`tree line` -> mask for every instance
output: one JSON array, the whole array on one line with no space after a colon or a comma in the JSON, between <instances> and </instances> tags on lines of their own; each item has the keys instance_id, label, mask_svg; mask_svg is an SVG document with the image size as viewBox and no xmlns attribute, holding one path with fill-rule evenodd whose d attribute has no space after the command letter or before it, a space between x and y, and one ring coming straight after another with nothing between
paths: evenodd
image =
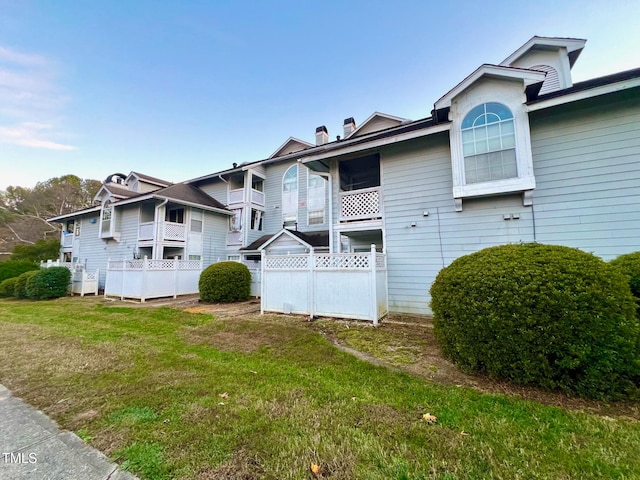
<instances>
[{"instance_id":1,"label":"tree line","mask_svg":"<svg viewBox=\"0 0 640 480\"><path fill-rule=\"evenodd\" d=\"M17 246L43 246L42 241L58 241L61 225L49 223L47 219L91 206L95 195L102 185L100 181L91 179L82 179L74 175L63 175L38 183L32 188L17 186L10 186L4 191L0 191L0 260L8 258Z\"/></svg>"}]
</instances>

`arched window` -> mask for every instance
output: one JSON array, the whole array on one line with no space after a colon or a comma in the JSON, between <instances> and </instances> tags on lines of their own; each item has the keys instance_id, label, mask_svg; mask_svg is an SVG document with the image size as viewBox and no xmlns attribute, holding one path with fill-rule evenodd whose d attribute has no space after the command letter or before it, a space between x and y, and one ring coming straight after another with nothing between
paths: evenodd
<instances>
[{"instance_id":1,"label":"arched window","mask_svg":"<svg viewBox=\"0 0 640 480\"><path fill-rule=\"evenodd\" d=\"M283 177L282 210L284 226L295 226L297 221L298 201L298 166L293 164L285 173Z\"/></svg>"},{"instance_id":2,"label":"arched window","mask_svg":"<svg viewBox=\"0 0 640 480\"><path fill-rule=\"evenodd\" d=\"M518 177L515 143L515 135L513 114L509 108L502 104L494 102L490 102L474 107L464 118L462 124L462 135L465 182L467 184L491 181Z\"/></svg>"}]
</instances>

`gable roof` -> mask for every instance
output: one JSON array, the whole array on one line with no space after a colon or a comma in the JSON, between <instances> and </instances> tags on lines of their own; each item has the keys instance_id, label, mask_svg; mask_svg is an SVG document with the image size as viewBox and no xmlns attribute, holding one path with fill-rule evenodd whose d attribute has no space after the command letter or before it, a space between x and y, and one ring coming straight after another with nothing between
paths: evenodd
<instances>
[{"instance_id":1,"label":"gable roof","mask_svg":"<svg viewBox=\"0 0 640 480\"><path fill-rule=\"evenodd\" d=\"M452 89L435 102L435 108L439 109L451 106L451 100L467 89L481 78L486 76L488 77L521 80L523 80L525 88L535 84L538 92L545 78L546 73L536 70L488 64L483 64ZM534 92L527 92L528 97Z\"/></svg>"},{"instance_id":2,"label":"gable roof","mask_svg":"<svg viewBox=\"0 0 640 480\"><path fill-rule=\"evenodd\" d=\"M312 144L294 137L290 137L268 158L273 158L292 153L296 152L316 146Z\"/></svg>"},{"instance_id":3,"label":"gable roof","mask_svg":"<svg viewBox=\"0 0 640 480\"><path fill-rule=\"evenodd\" d=\"M572 67L585 46L586 40L574 38L550 37L534 36L499 64L501 66L509 66L531 50L557 50L561 48L566 48L567 50L570 66Z\"/></svg>"},{"instance_id":4,"label":"gable roof","mask_svg":"<svg viewBox=\"0 0 640 480\"><path fill-rule=\"evenodd\" d=\"M387 114L379 112L374 112L359 126L352 131L345 139L362 135L366 133L371 133L409 122L408 119ZM387 125L376 130L371 130L371 127L381 121L386 121Z\"/></svg>"},{"instance_id":5,"label":"gable roof","mask_svg":"<svg viewBox=\"0 0 640 480\"><path fill-rule=\"evenodd\" d=\"M247 246L240 249L242 251L261 251L283 235L287 235L294 239L307 248L329 247L329 235L328 231L324 231L307 233L285 229L283 229L274 235L266 235L262 236Z\"/></svg>"},{"instance_id":6,"label":"gable roof","mask_svg":"<svg viewBox=\"0 0 640 480\"><path fill-rule=\"evenodd\" d=\"M149 183L157 185L161 187L166 187L174 184L171 182L147 175L137 172L133 171L126 177L128 178L134 176L143 181Z\"/></svg>"}]
</instances>

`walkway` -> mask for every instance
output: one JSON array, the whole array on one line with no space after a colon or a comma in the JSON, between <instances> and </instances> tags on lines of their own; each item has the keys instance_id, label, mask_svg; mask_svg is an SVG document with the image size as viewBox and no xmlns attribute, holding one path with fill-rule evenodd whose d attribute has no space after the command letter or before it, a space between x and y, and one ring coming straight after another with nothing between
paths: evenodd
<instances>
[{"instance_id":1,"label":"walkway","mask_svg":"<svg viewBox=\"0 0 640 480\"><path fill-rule=\"evenodd\" d=\"M44 414L17 398L12 396L9 390L0 384L0 480L21 480L25 479L52 480L137 480L131 474L119 470L116 464L108 460L106 456L86 444L72 432L63 431L50 419Z\"/></svg>"}]
</instances>

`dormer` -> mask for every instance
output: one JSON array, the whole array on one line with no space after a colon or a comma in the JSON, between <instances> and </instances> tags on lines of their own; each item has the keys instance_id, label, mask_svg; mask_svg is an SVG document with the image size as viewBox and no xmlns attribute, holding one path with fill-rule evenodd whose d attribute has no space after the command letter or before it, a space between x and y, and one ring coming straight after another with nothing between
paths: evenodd
<instances>
[{"instance_id":1,"label":"dormer","mask_svg":"<svg viewBox=\"0 0 640 480\"><path fill-rule=\"evenodd\" d=\"M345 139L352 138L387 129L398 126L408 121L407 119L378 112L374 112L371 116L366 119L359 127L355 128L355 122L352 117L345 120L345 125L348 121L352 122L353 128L349 128L349 133L345 132Z\"/></svg>"},{"instance_id":2,"label":"dormer","mask_svg":"<svg viewBox=\"0 0 640 480\"><path fill-rule=\"evenodd\" d=\"M172 183L164 180L146 175L136 172L130 172L126 178L125 183L131 191L138 193L148 193L172 185Z\"/></svg>"},{"instance_id":3,"label":"dormer","mask_svg":"<svg viewBox=\"0 0 640 480\"><path fill-rule=\"evenodd\" d=\"M531 205L531 193L535 186L528 115L525 106L528 96L535 95L545 79L545 73L528 69L491 65L483 65L436 102L435 111L449 108L451 157L452 165L453 188L456 210L461 212L463 198L522 192L524 205Z\"/></svg>"},{"instance_id":4,"label":"dormer","mask_svg":"<svg viewBox=\"0 0 640 480\"><path fill-rule=\"evenodd\" d=\"M546 78L539 93L543 94L571 87L573 84L571 76L571 69L584 47L586 40L581 39L546 37L535 36L499 64L500 66L522 68L536 70L546 73Z\"/></svg>"},{"instance_id":5,"label":"dormer","mask_svg":"<svg viewBox=\"0 0 640 480\"><path fill-rule=\"evenodd\" d=\"M304 141L293 137L289 137L269 158L270 159L301 151L315 146L312 144Z\"/></svg>"}]
</instances>

